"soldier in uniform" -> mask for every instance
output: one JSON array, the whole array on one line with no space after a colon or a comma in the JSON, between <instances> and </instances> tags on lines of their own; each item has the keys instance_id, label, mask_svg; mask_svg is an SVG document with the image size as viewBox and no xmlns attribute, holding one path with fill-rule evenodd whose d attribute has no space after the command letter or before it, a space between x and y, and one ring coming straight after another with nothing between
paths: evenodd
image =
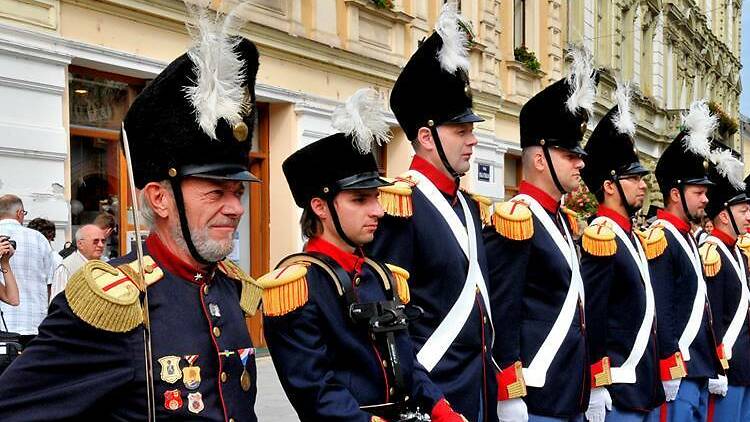
<instances>
[{"instance_id":1,"label":"soldier in uniform","mask_svg":"<svg viewBox=\"0 0 750 422\"><path fill-rule=\"evenodd\" d=\"M747 279L747 261L737 244L738 236L745 233L750 224L750 199L745 192L745 184L742 177L743 163L737 159L739 154L716 142L717 149L712 153L712 164L709 176L714 185L709 187L708 193L709 203L706 209L707 216L713 221L714 230L705 237L699 249L702 261L712 315L714 331L719 344L717 352L726 374L709 380L710 402L709 406L714 408L709 420L722 421L739 421L750 420L750 335L748 329L748 306L750 302Z\"/></svg>"},{"instance_id":2,"label":"soldier in uniform","mask_svg":"<svg viewBox=\"0 0 750 422\"><path fill-rule=\"evenodd\" d=\"M691 222L699 222L704 216L707 203L707 188L711 183L707 176L710 145L708 138L715 125L715 118L710 115L704 102L696 100L683 120L683 129L663 153L656 166L655 175L664 199L664 209L657 212L657 219L645 236L648 245L646 249L656 306L661 375L667 402L662 408L662 420L679 421L705 421L708 402L708 378L717 378L718 362L709 306L697 245L689 231Z\"/></svg>"},{"instance_id":3,"label":"soldier in uniform","mask_svg":"<svg viewBox=\"0 0 750 422\"><path fill-rule=\"evenodd\" d=\"M295 152L283 164L283 170L297 205L304 209L301 224L308 241L304 253L292 255L282 260L276 270L257 281L265 287L263 303L266 340L283 387L302 421L419 421L425 412L435 421L462 421L461 416L453 410L416 360L407 329L415 310L406 307L409 302L408 272L398 267L368 258L361 247L372 240L384 211L378 201L378 188L392 184L379 177L376 161L370 150L370 141L387 139L388 125L375 113L379 99L375 90L363 89L354 94L345 106L334 112L334 126L343 131L315 142Z\"/></svg>"},{"instance_id":4,"label":"soldier in uniform","mask_svg":"<svg viewBox=\"0 0 750 422\"><path fill-rule=\"evenodd\" d=\"M469 65L467 38L468 26L457 13L454 1L446 3L436 26L436 31L422 43L401 72L392 90L390 104L395 115L416 153L406 174L402 175L394 186L381 189L381 198L386 214L369 250L376 259L400 266L410 273L411 302L423 309L424 315L409 326L417 353L417 358L454 408L472 422L494 422L496 418L496 370L490 353L494 334L490 315L485 253L481 238L481 226L478 204L467 194L459 190L459 178L470 169L470 158L477 141L473 133L473 124L483 120L472 111L472 96L467 74Z\"/></svg>"},{"instance_id":5,"label":"soldier in uniform","mask_svg":"<svg viewBox=\"0 0 750 422\"><path fill-rule=\"evenodd\" d=\"M150 229L141 260L135 252L106 263L94 259L72 276L63 294L55 297L35 339L0 378L0 421L135 421L158 420L256 421L254 406L256 394L254 349L245 324L245 314L256 311L261 291L246 274L225 257L231 252L234 232L244 211L241 200L246 182L256 180L247 169L255 107L255 78L258 67L258 53L252 42L223 33L220 21L215 33L196 32L196 46L172 62L137 97L124 119L123 136L129 143L134 179ZM225 49L212 64L237 71L221 72L203 60L202 53ZM219 81L226 90L216 91ZM230 81L215 79L220 74ZM223 105L224 114L216 112ZM226 102L217 105L212 99Z\"/></svg>"},{"instance_id":6,"label":"soldier in uniform","mask_svg":"<svg viewBox=\"0 0 750 422\"><path fill-rule=\"evenodd\" d=\"M520 130L524 179L519 186L520 194L507 202L496 204L494 211L494 227L484 228L492 294L492 308L495 326L503 326L503 334L496 339L493 353L504 374L515 371L515 375L502 377L499 390L507 401L520 401L524 392L511 390L510 385L522 376L527 387L525 399L529 421L566 421L581 420L589 400L589 367L586 346L584 318L584 293L571 221L560 207L562 195L578 187L586 153L580 145L589 117L595 92L596 78L590 55L585 49L572 48L569 54L572 58L570 75L541 91L524 105L520 113ZM500 420L517 421L527 417L525 408L502 415ZM602 368L596 379L606 379L606 368Z\"/></svg>"},{"instance_id":7,"label":"soldier in uniform","mask_svg":"<svg viewBox=\"0 0 750 422\"><path fill-rule=\"evenodd\" d=\"M654 421L659 419L659 407L665 399L660 379L657 345L654 298L645 251L637 231L633 229L633 217L643 204L646 193L646 184L643 178L649 172L640 163L634 141L635 125L630 109L630 90L628 85L618 85L616 95L617 104L600 120L586 144L586 164L581 173L583 179L600 204L595 218L582 234L581 270L586 298L585 309L586 328L592 376L592 404L586 413L587 420L595 421L610 421ZM611 380L596 379L596 374L604 367L610 367ZM596 400L595 396L604 396L604 400ZM612 404L611 412L607 412L608 404Z\"/></svg>"}]
</instances>

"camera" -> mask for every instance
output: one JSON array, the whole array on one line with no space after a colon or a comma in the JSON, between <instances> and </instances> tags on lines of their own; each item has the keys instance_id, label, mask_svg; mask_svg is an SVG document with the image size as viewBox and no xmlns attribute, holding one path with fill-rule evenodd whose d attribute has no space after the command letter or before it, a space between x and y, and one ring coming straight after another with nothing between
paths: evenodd
<instances>
[{"instance_id":1,"label":"camera","mask_svg":"<svg viewBox=\"0 0 750 422\"><path fill-rule=\"evenodd\" d=\"M8 240L14 250L18 248L17 247L16 241L12 240L10 237L6 236L0 236L0 242L4 240Z\"/></svg>"}]
</instances>

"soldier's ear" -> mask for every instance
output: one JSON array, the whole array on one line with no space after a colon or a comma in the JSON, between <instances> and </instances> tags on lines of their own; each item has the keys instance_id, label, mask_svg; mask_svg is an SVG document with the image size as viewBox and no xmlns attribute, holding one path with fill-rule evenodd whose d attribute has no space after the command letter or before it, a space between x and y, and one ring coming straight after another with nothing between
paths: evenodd
<instances>
[{"instance_id":1,"label":"soldier's ear","mask_svg":"<svg viewBox=\"0 0 750 422\"><path fill-rule=\"evenodd\" d=\"M435 150L435 144L430 129L426 127L421 127L418 131L416 139L417 143L419 147L427 151Z\"/></svg>"},{"instance_id":2,"label":"soldier's ear","mask_svg":"<svg viewBox=\"0 0 750 422\"><path fill-rule=\"evenodd\" d=\"M315 215L322 221L328 218L329 212L327 202L320 198L315 197L310 200L310 208Z\"/></svg>"},{"instance_id":3,"label":"soldier's ear","mask_svg":"<svg viewBox=\"0 0 750 422\"><path fill-rule=\"evenodd\" d=\"M153 182L148 182L141 191L144 199L146 203L141 206L148 206L152 210L154 215L163 218L168 218L170 203L174 203L174 199L167 187L159 183Z\"/></svg>"}]
</instances>

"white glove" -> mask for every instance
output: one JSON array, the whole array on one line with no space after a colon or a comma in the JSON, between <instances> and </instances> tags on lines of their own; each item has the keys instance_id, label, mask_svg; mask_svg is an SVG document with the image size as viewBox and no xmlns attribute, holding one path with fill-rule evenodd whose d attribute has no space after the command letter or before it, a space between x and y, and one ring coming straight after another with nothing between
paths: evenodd
<instances>
[{"instance_id":1,"label":"white glove","mask_svg":"<svg viewBox=\"0 0 750 422\"><path fill-rule=\"evenodd\" d=\"M708 389L711 394L726 396L728 389L728 384L726 376L722 375L718 375L718 378L714 379L709 379Z\"/></svg>"},{"instance_id":2,"label":"white glove","mask_svg":"<svg viewBox=\"0 0 750 422\"><path fill-rule=\"evenodd\" d=\"M503 400L497 402L497 411L499 422L528 422L528 412L527 407L522 398L514 398L512 399Z\"/></svg>"},{"instance_id":3,"label":"white glove","mask_svg":"<svg viewBox=\"0 0 750 422\"><path fill-rule=\"evenodd\" d=\"M591 391L588 409L585 413L586 419L591 422L604 422L606 415L606 411L611 410L612 408L612 402L611 397L608 391L605 387L597 387Z\"/></svg>"},{"instance_id":4,"label":"white glove","mask_svg":"<svg viewBox=\"0 0 750 422\"><path fill-rule=\"evenodd\" d=\"M681 378L670 380L666 380L662 381L666 399L667 402L674 401L678 393L681 382Z\"/></svg>"}]
</instances>

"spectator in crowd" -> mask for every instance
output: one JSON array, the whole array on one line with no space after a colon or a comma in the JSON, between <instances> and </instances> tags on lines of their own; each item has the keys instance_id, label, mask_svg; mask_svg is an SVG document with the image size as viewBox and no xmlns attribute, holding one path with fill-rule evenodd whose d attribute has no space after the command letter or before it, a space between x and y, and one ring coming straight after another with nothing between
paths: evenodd
<instances>
[{"instance_id":1,"label":"spectator in crowd","mask_svg":"<svg viewBox=\"0 0 750 422\"><path fill-rule=\"evenodd\" d=\"M50 246L55 239L56 235L56 229L55 225L52 221L42 218L33 218L27 225L28 228L35 230L43 234L50 244ZM52 268L55 268L62 263L63 257L58 253L53 254L54 259L54 263Z\"/></svg>"},{"instance_id":2,"label":"spectator in crowd","mask_svg":"<svg viewBox=\"0 0 750 422\"><path fill-rule=\"evenodd\" d=\"M75 238L77 250L63 260L56 268L54 272L50 297L50 301L59 293L63 291L70 277L88 261L101 258L106 242L106 231L94 224L89 224L83 226L76 231Z\"/></svg>"},{"instance_id":3,"label":"spectator in crowd","mask_svg":"<svg viewBox=\"0 0 750 422\"><path fill-rule=\"evenodd\" d=\"M115 218L110 212L100 212L92 223L104 230L106 239L105 249L100 259L106 262L110 259L117 256L117 226Z\"/></svg>"},{"instance_id":4,"label":"spectator in crowd","mask_svg":"<svg viewBox=\"0 0 750 422\"><path fill-rule=\"evenodd\" d=\"M54 253L48 240L38 231L24 227L23 223L26 213L22 200L17 195L8 194L0 196L0 236L6 236L16 242L16 249L13 259L13 269L19 288L19 304L16 308L0 303L0 309L3 313L9 331L19 333L22 346L26 346L37 334L39 325L46 315L50 288L54 266Z\"/></svg>"},{"instance_id":5,"label":"spectator in crowd","mask_svg":"<svg viewBox=\"0 0 750 422\"><path fill-rule=\"evenodd\" d=\"M9 262L15 251L11 243L9 238L4 236L0 238L0 280L3 284L0 284L0 301L4 302L15 307L19 304L19 293L16 280Z\"/></svg>"}]
</instances>

